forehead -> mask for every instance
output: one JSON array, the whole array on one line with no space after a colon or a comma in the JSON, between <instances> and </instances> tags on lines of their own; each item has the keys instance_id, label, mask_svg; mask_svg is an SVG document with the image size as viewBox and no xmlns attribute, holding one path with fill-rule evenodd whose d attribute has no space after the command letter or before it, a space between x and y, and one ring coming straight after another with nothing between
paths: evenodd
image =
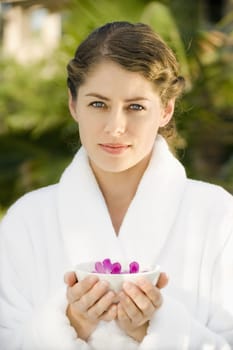
<instances>
[{"instance_id":1,"label":"forehead","mask_svg":"<svg viewBox=\"0 0 233 350\"><path fill-rule=\"evenodd\" d=\"M102 61L93 67L91 71L87 75L85 81L80 87L80 92L84 92L86 93L91 92L88 90L93 90L96 92L100 92L106 96L111 94L118 95L123 94L125 98L126 96L131 97L131 95L142 95L151 96L157 95L154 88L153 84L148 80L139 72L134 72L127 70L118 64L112 61L106 60Z\"/></svg>"}]
</instances>

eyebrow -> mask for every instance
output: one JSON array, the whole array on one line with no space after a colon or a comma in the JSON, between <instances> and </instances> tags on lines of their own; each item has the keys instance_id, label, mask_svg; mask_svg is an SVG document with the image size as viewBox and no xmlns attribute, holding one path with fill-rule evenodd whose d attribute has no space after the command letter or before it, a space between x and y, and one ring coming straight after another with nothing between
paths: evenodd
<instances>
[{"instance_id":1,"label":"eyebrow","mask_svg":"<svg viewBox=\"0 0 233 350\"><path fill-rule=\"evenodd\" d=\"M90 94L86 94L85 96L90 97L95 97L101 99L101 100L110 101L110 99L106 97L96 93L88 93ZM149 99L144 97L138 96L128 99L126 99L125 102L128 102L145 100L149 101Z\"/></svg>"}]
</instances>

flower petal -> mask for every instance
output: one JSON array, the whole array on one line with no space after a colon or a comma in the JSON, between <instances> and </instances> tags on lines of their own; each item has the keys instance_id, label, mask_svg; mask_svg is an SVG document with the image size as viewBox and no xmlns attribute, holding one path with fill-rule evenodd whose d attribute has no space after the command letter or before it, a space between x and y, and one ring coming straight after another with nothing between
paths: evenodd
<instances>
[{"instance_id":1,"label":"flower petal","mask_svg":"<svg viewBox=\"0 0 233 350\"><path fill-rule=\"evenodd\" d=\"M103 266L102 262L96 262L95 265L95 271L99 273L105 273L105 270Z\"/></svg>"},{"instance_id":2,"label":"flower petal","mask_svg":"<svg viewBox=\"0 0 233 350\"><path fill-rule=\"evenodd\" d=\"M135 261L131 262L129 265L130 271L128 272L133 273L138 273L139 271L139 264Z\"/></svg>"},{"instance_id":3,"label":"flower petal","mask_svg":"<svg viewBox=\"0 0 233 350\"><path fill-rule=\"evenodd\" d=\"M112 264L110 259L108 258L107 258L103 260L102 264L105 271L105 273L111 273L112 269Z\"/></svg>"},{"instance_id":4,"label":"flower petal","mask_svg":"<svg viewBox=\"0 0 233 350\"><path fill-rule=\"evenodd\" d=\"M121 272L121 264L118 262L116 262L112 264L112 269L111 273L114 274L120 274Z\"/></svg>"}]
</instances>

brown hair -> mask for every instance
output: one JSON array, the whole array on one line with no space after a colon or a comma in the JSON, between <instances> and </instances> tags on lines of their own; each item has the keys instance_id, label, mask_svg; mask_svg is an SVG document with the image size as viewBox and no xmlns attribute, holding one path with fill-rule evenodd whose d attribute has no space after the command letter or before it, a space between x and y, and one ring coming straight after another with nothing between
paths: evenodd
<instances>
[{"instance_id":1,"label":"brown hair","mask_svg":"<svg viewBox=\"0 0 233 350\"><path fill-rule=\"evenodd\" d=\"M108 59L117 63L127 70L137 72L141 74L154 84L156 90L160 97L163 104L166 105L169 100L180 96L184 87L184 78L179 75L178 63L173 52L161 38L161 37L152 30L148 25L140 23L133 24L128 22L112 22L104 25L93 31L80 45L77 49L74 57L67 66L67 70L68 74L67 83L72 95L73 100L77 98L77 91L80 85L84 83L87 75L98 63L104 59ZM160 130L160 133L167 137L171 136L175 128L174 120L172 119L166 128Z\"/></svg>"}]
</instances>

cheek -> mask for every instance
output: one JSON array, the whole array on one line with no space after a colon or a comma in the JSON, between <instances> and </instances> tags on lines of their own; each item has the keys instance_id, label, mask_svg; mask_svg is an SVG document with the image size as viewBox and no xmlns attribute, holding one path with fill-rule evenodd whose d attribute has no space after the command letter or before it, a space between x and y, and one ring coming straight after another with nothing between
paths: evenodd
<instances>
[{"instance_id":1,"label":"cheek","mask_svg":"<svg viewBox=\"0 0 233 350\"><path fill-rule=\"evenodd\" d=\"M83 136L88 137L95 134L99 133L101 131L101 127L100 123L98 123L92 118L84 118L80 119L78 124L79 126L80 135L82 133Z\"/></svg>"},{"instance_id":2,"label":"cheek","mask_svg":"<svg viewBox=\"0 0 233 350\"><path fill-rule=\"evenodd\" d=\"M149 147L153 146L155 139L158 133L159 128L159 124L157 120L149 123L148 124L141 127L138 134L140 136L142 144L146 147Z\"/></svg>"},{"instance_id":3,"label":"cheek","mask_svg":"<svg viewBox=\"0 0 233 350\"><path fill-rule=\"evenodd\" d=\"M155 134L156 134L159 127L159 119L157 118L150 118L147 120L137 124L135 128L136 131L137 129L137 132L145 137L151 137Z\"/></svg>"}]
</instances>

